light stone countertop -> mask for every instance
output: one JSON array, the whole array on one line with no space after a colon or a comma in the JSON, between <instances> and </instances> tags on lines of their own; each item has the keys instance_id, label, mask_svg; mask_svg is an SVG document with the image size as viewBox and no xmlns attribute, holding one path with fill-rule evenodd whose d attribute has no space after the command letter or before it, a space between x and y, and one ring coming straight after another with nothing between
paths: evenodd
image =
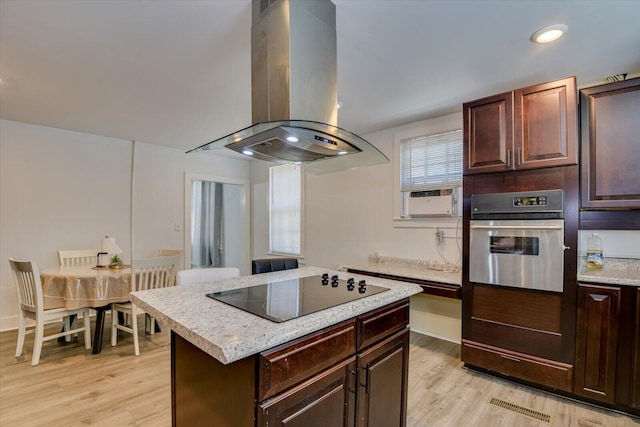
<instances>
[{"instance_id":1,"label":"light stone countertop","mask_svg":"<svg viewBox=\"0 0 640 427\"><path fill-rule=\"evenodd\" d=\"M224 364L228 364L373 310L422 292L420 285L312 267L301 268L223 280L214 282L195 284L145 291L132 292L130 296L132 301L172 330L208 354ZM294 319L280 323L273 322L207 297L207 293L248 287L276 281L319 275L323 273L336 274L343 280L353 277L357 281L364 279L369 284L390 288L390 290Z\"/></svg>"},{"instance_id":2,"label":"light stone countertop","mask_svg":"<svg viewBox=\"0 0 640 427\"><path fill-rule=\"evenodd\" d=\"M462 281L460 267L461 266L430 261L378 256L369 256L368 262L361 264L353 264L341 266L343 270L352 269L416 279L461 286Z\"/></svg>"},{"instance_id":3,"label":"light stone countertop","mask_svg":"<svg viewBox=\"0 0 640 427\"><path fill-rule=\"evenodd\" d=\"M640 287L640 260L636 259L608 258L604 258L604 265L603 269L586 269L586 259L584 257L579 260L579 265L577 279L580 282L591 282L607 284L633 286Z\"/></svg>"}]
</instances>

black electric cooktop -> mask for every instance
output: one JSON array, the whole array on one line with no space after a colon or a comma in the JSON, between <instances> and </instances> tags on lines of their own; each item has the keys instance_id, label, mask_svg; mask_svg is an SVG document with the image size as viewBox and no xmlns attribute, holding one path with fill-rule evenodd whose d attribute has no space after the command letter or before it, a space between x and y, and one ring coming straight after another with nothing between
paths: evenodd
<instances>
[{"instance_id":1,"label":"black electric cooktop","mask_svg":"<svg viewBox=\"0 0 640 427\"><path fill-rule=\"evenodd\" d=\"M368 284L363 280L357 282L352 279L343 280L334 275L323 274L315 276L285 280L257 285L245 288L207 294L207 296L248 312L278 323L299 317L382 292L387 291L387 288Z\"/></svg>"}]
</instances>

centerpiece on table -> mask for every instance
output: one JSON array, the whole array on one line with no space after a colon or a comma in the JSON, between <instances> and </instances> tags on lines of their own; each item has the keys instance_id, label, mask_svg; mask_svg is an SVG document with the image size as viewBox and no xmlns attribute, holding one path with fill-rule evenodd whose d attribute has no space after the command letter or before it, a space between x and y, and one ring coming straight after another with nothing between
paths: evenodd
<instances>
[{"instance_id":1,"label":"centerpiece on table","mask_svg":"<svg viewBox=\"0 0 640 427\"><path fill-rule=\"evenodd\" d=\"M123 261L122 260L118 254L115 254L111 259L109 266L109 268L116 269L120 269L124 267Z\"/></svg>"}]
</instances>

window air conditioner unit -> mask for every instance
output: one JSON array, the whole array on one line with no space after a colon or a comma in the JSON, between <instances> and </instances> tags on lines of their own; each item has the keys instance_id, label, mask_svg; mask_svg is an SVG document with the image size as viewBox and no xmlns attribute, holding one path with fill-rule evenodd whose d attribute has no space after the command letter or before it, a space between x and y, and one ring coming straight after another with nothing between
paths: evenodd
<instances>
[{"instance_id":1,"label":"window air conditioner unit","mask_svg":"<svg viewBox=\"0 0 640 427\"><path fill-rule=\"evenodd\" d=\"M419 191L408 192L407 198L407 212L410 217L458 217L462 216L462 187L455 187L453 188L445 188L433 190Z\"/></svg>"}]
</instances>

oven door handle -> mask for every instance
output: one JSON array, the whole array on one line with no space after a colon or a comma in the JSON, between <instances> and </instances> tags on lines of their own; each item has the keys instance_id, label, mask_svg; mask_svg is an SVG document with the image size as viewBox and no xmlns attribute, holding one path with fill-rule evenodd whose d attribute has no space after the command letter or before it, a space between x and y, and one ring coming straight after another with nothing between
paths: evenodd
<instances>
[{"instance_id":1,"label":"oven door handle","mask_svg":"<svg viewBox=\"0 0 640 427\"><path fill-rule=\"evenodd\" d=\"M516 229L539 230L562 230L564 226L560 225L520 225L516 226L486 225L470 225L470 229L511 229L518 230Z\"/></svg>"}]
</instances>

